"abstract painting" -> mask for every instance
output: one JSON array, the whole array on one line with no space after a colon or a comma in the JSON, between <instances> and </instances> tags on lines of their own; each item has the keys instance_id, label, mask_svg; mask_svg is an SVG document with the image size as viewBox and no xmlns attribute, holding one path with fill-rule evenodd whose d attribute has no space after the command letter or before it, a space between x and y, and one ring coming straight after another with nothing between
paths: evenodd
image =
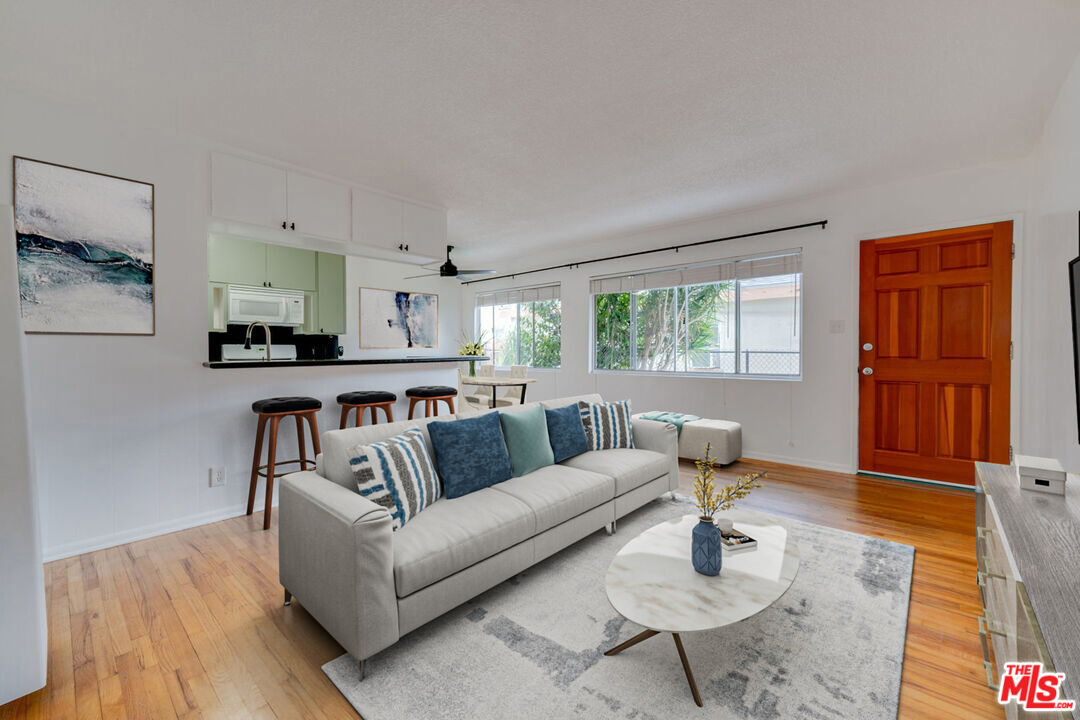
<instances>
[{"instance_id":1,"label":"abstract painting","mask_svg":"<svg viewBox=\"0 0 1080 720\"><path fill-rule=\"evenodd\" d=\"M438 294L418 293L367 288L360 287L360 347L388 349L395 348L432 348L438 345Z\"/></svg>"},{"instance_id":2,"label":"abstract painting","mask_svg":"<svg viewBox=\"0 0 1080 720\"><path fill-rule=\"evenodd\" d=\"M154 185L19 157L14 157L14 197L21 309L25 332L44 333L154 335Z\"/></svg>"}]
</instances>

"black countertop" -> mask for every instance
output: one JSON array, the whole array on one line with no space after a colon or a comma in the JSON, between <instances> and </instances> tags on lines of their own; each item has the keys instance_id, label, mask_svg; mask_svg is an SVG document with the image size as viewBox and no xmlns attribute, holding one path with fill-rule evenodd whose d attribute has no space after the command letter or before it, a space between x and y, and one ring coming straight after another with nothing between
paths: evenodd
<instances>
[{"instance_id":1,"label":"black countertop","mask_svg":"<svg viewBox=\"0 0 1080 720\"><path fill-rule=\"evenodd\" d=\"M203 362L203 367L214 369L281 367L340 366L353 365L375 365L453 363L467 361L487 361L491 358L487 356L456 356L427 357L377 358L351 359L324 359L274 360L268 361L262 360L225 361Z\"/></svg>"}]
</instances>

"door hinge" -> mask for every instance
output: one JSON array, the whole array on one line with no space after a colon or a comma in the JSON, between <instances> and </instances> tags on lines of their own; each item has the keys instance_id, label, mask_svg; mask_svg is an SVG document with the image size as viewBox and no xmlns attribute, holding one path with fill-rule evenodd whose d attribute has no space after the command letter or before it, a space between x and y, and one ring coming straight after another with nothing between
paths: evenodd
<instances>
[{"instance_id":1,"label":"door hinge","mask_svg":"<svg viewBox=\"0 0 1080 720\"><path fill-rule=\"evenodd\" d=\"M1014 345L1013 341L1010 341L1009 352L1009 354L1010 360L1014 359Z\"/></svg>"},{"instance_id":2,"label":"door hinge","mask_svg":"<svg viewBox=\"0 0 1080 720\"><path fill-rule=\"evenodd\" d=\"M1009 463L1012 464L1014 461L1014 449L1012 445L1010 443L1009 448L1008 455L1009 459Z\"/></svg>"},{"instance_id":3,"label":"door hinge","mask_svg":"<svg viewBox=\"0 0 1080 720\"><path fill-rule=\"evenodd\" d=\"M1011 244L1011 259L1015 259L1016 255L1016 246L1015 242Z\"/></svg>"}]
</instances>

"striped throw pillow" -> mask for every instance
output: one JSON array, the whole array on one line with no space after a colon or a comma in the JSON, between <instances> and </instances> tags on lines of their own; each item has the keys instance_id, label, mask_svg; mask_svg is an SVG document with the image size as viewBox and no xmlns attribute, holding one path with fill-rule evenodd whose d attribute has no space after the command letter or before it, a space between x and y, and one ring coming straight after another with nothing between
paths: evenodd
<instances>
[{"instance_id":1,"label":"striped throw pillow","mask_svg":"<svg viewBox=\"0 0 1080 720\"><path fill-rule=\"evenodd\" d=\"M633 448L630 400L611 403L589 403L582 401L578 403L590 450L599 450L621 448Z\"/></svg>"},{"instance_id":2,"label":"striped throw pillow","mask_svg":"<svg viewBox=\"0 0 1080 720\"><path fill-rule=\"evenodd\" d=\"M386 508L391 516L395 531L440 497L440 485L421 431L415 428L381 442L349 448L347 455L356 479L359 493L368 499Z\"/></svg>"}]
</instances>

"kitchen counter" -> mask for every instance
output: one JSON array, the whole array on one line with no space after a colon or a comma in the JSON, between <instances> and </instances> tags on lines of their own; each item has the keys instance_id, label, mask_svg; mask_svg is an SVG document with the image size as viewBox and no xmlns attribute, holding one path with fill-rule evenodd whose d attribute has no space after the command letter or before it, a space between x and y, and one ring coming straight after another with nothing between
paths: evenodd
<instances>
[{"instance_id":1,"label":"kitchen counter","mask_svg":"<svg viewBox=\"0 0 1080 720\"><path fill-rule=\"evenodd\" d=\"M341 366L352 365L385 365L410 364L451 363L473 361L487 361L491 358L487 356L429 356L386 358L334 359L261 360L219 361L201 363L204 367L215 369L282 367Z\"/></svg>"}]
</instances>

